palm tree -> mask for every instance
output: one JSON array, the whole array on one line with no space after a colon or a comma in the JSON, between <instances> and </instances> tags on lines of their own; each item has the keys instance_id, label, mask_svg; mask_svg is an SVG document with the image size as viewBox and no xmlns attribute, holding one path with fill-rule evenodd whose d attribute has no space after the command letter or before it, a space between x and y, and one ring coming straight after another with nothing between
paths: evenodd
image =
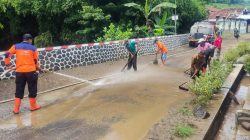
<instances>
[{"instance_id":1,"label":"palm tree","mask_svg":"<svg viewBox=\"0 0 250 140\"><path fill-rule=\"evenodd\" d=\"M163 9L170 8L176 8L176 4L175 4L168 2L162 2L159 4L151 8L151 6L149 6L149 0L145 0L145 4L143 9L143 6L135 3L127 3L123 5L127 7L132 7L141 11L143 14L146 20L146 25L149 29L150 30L152 29L151 26L153 23L151 19L150 20L150 16L154 13L157 13L158 11L159 15Z\"/></svg>"}]
</instances>

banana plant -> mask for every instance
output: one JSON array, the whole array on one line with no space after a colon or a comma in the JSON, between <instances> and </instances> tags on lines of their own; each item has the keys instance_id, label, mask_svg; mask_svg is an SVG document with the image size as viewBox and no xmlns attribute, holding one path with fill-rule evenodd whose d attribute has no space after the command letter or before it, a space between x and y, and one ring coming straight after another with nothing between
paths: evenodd
<instances>
[{"instance_id":1,"label":"banana plant","mask_svg":"<svg viewBox=\"0 0 250 140\"><path fill-rule=\"evenodd\" d=\"M145 0L145 3L144 8L142 5L134 3L128 3L124 4L124 6L129 7L135 8L136 9L142 12L146 21L146 26L150 27L149 28L149 29L153 29L151 27L152 23L153 23L151 19L150 19L152 14L154 13L158 13L160 14L162 10L166 9L167 8L176 8L176 4L175 4L168 2L162 2L154 6L153 3L149 3L149 0Z\"/></svg>"},{"instance_id":2,"label":"banana plant","mask_svg":"<svg viewBox=\"0 0 250 140\"><path fill-rule=\"evenodd\" d=\"M171 18L169 17L168 16L167 12L165 12L163 13L161 18L159 17L155 17L154 21L155 21L154 27L155 27L154 31L155 35L161 36L159 35L165 35L166 31L168 31L168 33L173 34L175 33L170 31L172 28L172 30L175 29L175 26L170 26L172 25L167 24L167 21Z\"/></svg>"}]
</instances>

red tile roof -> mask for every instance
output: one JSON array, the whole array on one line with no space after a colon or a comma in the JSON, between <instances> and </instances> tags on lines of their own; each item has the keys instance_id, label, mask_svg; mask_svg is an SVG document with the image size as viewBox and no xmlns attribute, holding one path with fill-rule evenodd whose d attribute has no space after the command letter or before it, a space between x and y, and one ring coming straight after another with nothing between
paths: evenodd
<instances>
[{"instance_id":1,"label":"red tile roof","mask_svg":"<svg viewBox=\"0 0 250 140\"><path fill-rule=\"evenodd\" d=\"M209 14L208 19L216 19L216 16L220 16L220 18L224 17L228 18L226 17L231 17L236 14L237 15L241 14L244 9L245 8L233 8L221 9L211 8L213 7L209 8L208 9Z\"/></svg>"}]
</instances>

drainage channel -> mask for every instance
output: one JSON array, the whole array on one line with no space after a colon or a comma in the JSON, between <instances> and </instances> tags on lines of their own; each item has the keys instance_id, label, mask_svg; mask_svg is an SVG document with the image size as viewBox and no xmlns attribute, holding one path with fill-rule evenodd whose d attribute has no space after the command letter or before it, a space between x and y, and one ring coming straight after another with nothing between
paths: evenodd
<instances>
[{"instance_id":1,"label":"drainage channel","mask_svg":"<svg viewBox=\"0 0 250 140\"><path fill-rule=\"evenodd\" d=\"M216 135L215 140L235 140L236 138L237 133L237 129L235 121L235 114L237 110L241 110L243 106L244 101L246 98L250 90L250 81L248 76L244 76L241 81L235 94L236 97L240 104L239 105L233 101L228 105L228 109L224 117L224 119L220 128ZM249 134L250 136L250 133Z\"/></svg>"}]
</instances>

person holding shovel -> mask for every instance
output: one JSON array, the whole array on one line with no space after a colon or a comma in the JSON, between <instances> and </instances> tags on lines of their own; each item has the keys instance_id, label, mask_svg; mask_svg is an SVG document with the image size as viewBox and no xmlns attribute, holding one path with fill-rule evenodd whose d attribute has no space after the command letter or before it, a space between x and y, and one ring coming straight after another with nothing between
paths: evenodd
<instances>
[{"instance_id":1,"label":"person holding shovel","mask_svg":"<svg viewBox=\"0 0 250 140\"><path fill-rule=\"evenodd\" d=\"M190 75L192 79L195 79L195 77L199 77L200 73L200 72L202 69L204 62L205 64L205 60L204 53L205 55L204 51L200 51L197 55L196 53L192 58L191 65L191 75Z\"/></svg>"},{"instance_id":2,"label":"person holding shovel","mask_svg":"<svg viewBox=\"0 0 250 140\"><path fill-rule=\"evenodd\" d=\"M124 43L127 50L129 54L129 56L127 66L127 70L130 70L133 65L134 72L135 71L137 71L137 52L139 51L138 47L138 43L133 39L132 40L128 41L130 40L125 40L125 42Z\"/></svg>"},{"instance_id":3,"label":"person holding shovel","mask_svg":"<svg viewBox=\"0 0 250 140\"><path fill-rule=\"evenodd\" d=\"M164 43L159 41L160 40L156 39L154 40L154 44L157 48L156 53L156 55L160 53L161 53L161 60L163 65L167 64L166 63L167 56L168 50L168 49Z\"/></svg>"},{"instance_id":4,"label":"person holding shovel","mask_svg":"<svg viewBox=\"0 0 250 140\"><path fill-rule=\"evenodd\" d=\"M6 69L10 69L11 67L10 59L13 54L16 54L16 89L14 105L13 112L14 114L18 114L21 103L22 98L23 99L24 95L24 91L26 83L28 84L29 97L30 105L30 110L33 111L41 108L41 106L37 104L36 100L37 92L37 88L38 74L36 71L40 69L39 67L38 60L38 52L36 47L32 45L32 41L33 39L31 35L29 34L24 34L23 37L23 42L14 45L6 52L4 61L6 66Z\"/></svg>"}]
</instances>

